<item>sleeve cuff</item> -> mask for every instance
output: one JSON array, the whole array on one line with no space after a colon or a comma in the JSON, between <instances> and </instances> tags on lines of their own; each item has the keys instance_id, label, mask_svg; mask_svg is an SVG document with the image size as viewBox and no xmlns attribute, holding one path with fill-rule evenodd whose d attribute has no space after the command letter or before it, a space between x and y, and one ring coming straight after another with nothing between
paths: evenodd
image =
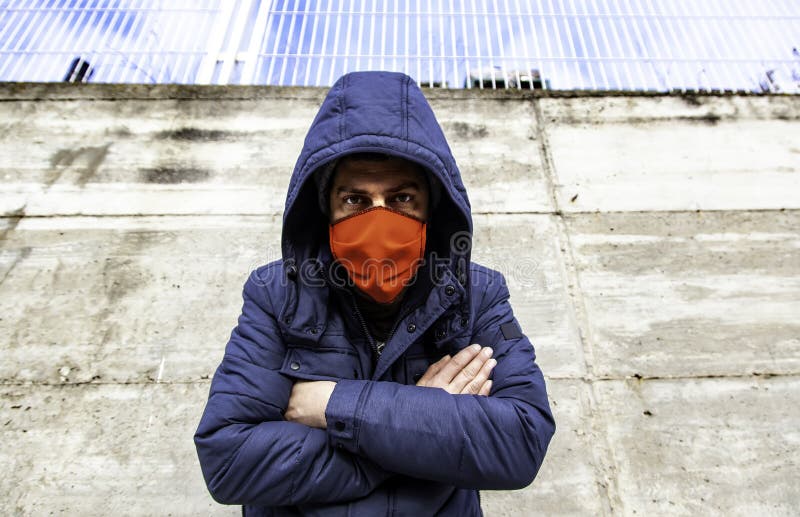
<instances>
[{"instance_id":1,"label":"sleeve cuff","mask_svg":"<svg viewBox=\"0 0 800 517\"><path fill-rule=\"evenodd\" d=\"M362 401L368 390L369 381L361 380L339 380L336 385L327 404L325 413L329 440L332 446L356 453Z\"/></svg>"}]
</instances>

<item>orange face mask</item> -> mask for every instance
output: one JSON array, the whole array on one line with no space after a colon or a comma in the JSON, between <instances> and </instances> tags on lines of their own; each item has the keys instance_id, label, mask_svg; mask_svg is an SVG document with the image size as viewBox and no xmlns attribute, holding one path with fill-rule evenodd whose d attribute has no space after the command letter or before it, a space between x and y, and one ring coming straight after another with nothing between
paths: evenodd
<instances>
[{"instance_id":1,"label":"orange face mask","mask_svg":"<svg viewBox=\"0 0 800 517\"><path fill-rule=\"evenodd\" d=\"M342 266L348 271L350 278L358 288L379 303L389 303L395 300L415 274L424 254L426 234L426 223L397 211L382 207L373 207L341 219L330 225L329 229L330 247L333 255Z\"/></svg>"}]
</instances>

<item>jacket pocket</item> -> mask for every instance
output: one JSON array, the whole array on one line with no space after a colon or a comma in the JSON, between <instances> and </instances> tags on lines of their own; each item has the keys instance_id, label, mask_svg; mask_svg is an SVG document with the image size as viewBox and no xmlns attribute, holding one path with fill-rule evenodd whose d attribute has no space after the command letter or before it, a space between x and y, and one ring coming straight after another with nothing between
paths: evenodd
<instances>
[{"instance_id":1,"label":"jacket pocket","mask_svg":"<svg viewBox=\"0 0 800 517\"><path fill-rule=\"evenodd\" d=\"M359 369L358 358L355 353L347 350L332 348L317 348L293 347L289 346L280 372L285 375L294 379L313 380L325 380L334 381L357 378Z\"/></svg>"}]
</instances>

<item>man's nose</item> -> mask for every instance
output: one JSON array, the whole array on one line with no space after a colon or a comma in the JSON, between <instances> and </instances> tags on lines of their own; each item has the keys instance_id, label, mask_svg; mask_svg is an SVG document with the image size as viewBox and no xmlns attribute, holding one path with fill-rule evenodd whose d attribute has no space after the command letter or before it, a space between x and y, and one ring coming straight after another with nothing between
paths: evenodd
<instances>
[{"instance_id":1,"label":"man's nose","mask_svg":"<svg viewBox=\"0 0 800 517\"><path fill-rule=\"evenodd\" d=\"M386 201L384 197L382 196L375 196L372 201L372 206L377 207L386 207Z\"/></svg>"}]
</instances>

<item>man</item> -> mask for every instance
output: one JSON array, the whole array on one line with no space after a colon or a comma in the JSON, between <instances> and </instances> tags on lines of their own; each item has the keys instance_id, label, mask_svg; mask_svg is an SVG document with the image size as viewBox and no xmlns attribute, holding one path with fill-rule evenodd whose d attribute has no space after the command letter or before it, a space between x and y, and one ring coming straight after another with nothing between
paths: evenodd
<instances>
[{"instance_id":1,"label":"man","mask_svg":"<svg viewBox=\"0 0 800 517\"><path fill-rule=\"evenodd\" d=\"M345 75L332 87L310 129L289 186L283 222L282 259L257 269L245 284L243 310L212 383L208 402L194 441L211 495L220 503L244 505L244 515L481 515L478 489L516 489L529 485L538 471L554 429L542 374L536 365L534 350L513 316L504 279L496 272L471 262L471 212L459 171L431 108L412 79L399 73L362 72Z\"/></svg>"}]
</instances>

